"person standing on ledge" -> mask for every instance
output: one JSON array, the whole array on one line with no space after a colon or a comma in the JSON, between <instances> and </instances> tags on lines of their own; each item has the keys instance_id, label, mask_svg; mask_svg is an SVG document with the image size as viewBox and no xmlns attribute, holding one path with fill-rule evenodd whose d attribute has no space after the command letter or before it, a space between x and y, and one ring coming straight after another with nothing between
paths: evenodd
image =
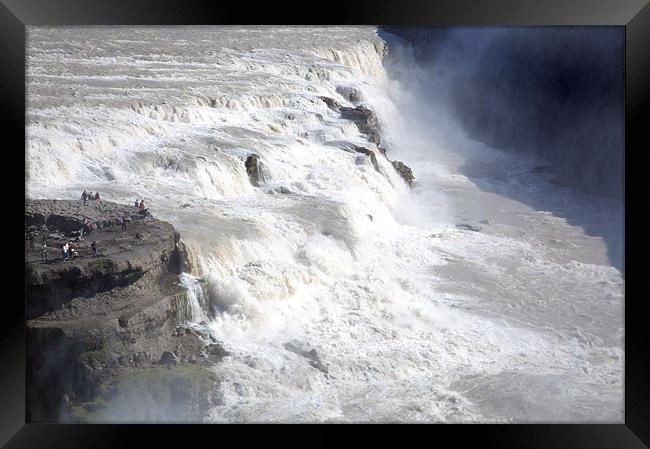
<instances>
[{"instance_id":1,"label":"person standing on ledge","mask_svg":"<svg viewBox=\"0 0 650 449\"><path fill-rule=\"evenodd\" d=\"M47 246L46 241L43 241L43 243L41 247L41 260L44 261L48 261L48 257Z\"/></svg>"},{"instance_id":2,"label":"person standing on ledge","mask_svg":"<svg viewBox=\"0 0 650 449\"><path fill-rule=\"evenodd\" d=\"M96 241L93 241L91 244L92 251L93 255L93 257L99 257L99 254L98 254Z\"/></svg>"},{"instance_id":3,"label":"person standing on ledge","mask_svg":"<svg viewBox=\"0 0 650 449\"><path fill-rule=\"evenodd\" d=\"M87 201L88 196L87 192L85 190L85 188L81 196L81 197L84 203L85 205L86 203L86 199Z\"/></svg>"},{"instance_id":4,"label":"person standing on ledge","mask_svg":"<svg viewBox=\"0 0 650 449\"><path fill-rule=\"evenodd\" d=\"M126 222L127 220L125 215L122 219L122 226L121 230L124 231L126 231L127 227Z\"/></svg>"},{"instance_id":5,"label":"person standing on ledge","mask_svg":"<svg viewBox=\"0 0 650 449\"><path fill-rule=\"evenodd\" d=\"M95 200L100 200L100 197L99 192L96 192L94 199Z\"/></svg>"},{"instance_id":6,"label":"person standing on ledge","mask_svg":"<svg viewBox=\"0 0 650 449\"><path fill-rule=\"evenodd\" d=\"M29 241L29 246L30 250L34 250L34 234L33 232L29 232L29 237L28 235Z\"/></svg>"},{"instance_id":7,"label":"person standing on ledge","mask_svg":"<svg viewBox=\"0 0 650 449\"><path fill-rule=\"evenodd\" d=\"M138 207L141 209L144 209L145 208L144 201L145 200L141 200L141 201Z\"/></svg>"},{"instance_id":8,"label":"person standing on ledge","mask_svg":"<svg viewBox=\"0 0 650 449\"><path fill-rule=\"evenodd\" d=\"M139 208L139 199L136 199L135 202L134 206L137 208L138 206Z\"/></svg>"}]
</instances>

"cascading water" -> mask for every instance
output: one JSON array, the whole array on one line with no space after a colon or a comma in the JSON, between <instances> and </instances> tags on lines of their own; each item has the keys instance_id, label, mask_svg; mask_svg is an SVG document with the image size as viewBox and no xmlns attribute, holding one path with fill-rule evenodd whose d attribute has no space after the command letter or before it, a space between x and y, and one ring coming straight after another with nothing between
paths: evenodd
<instances>
[{"instance_id":1,"label":"cascading water","mask_svg":"<svg viewBox=\"0 0 650 449\"><path fill-rule=\"evenodd\" d=\"M589 199L548 184L541 175L522 176L535 163L464 140L437 141L422 117L417 95L383 66L387 45L373 27L252 27L28 28L27 192L30 197L78 198L83 188L101 192L101 197L126 204L143 197L155 215L174 224L195 261L192 274L206 279L216 315L206 326L230 354L212 368L220 376L222 404L212 411L211 421L406 421L487 422L515 420L621 421L622 417L622 277L607 261L602 242L547 209L536 210L500 193L514 189L580 209ZM377 113L390 156L411 165L418 182L412 191L357 126L330 108L319 97L330 97L345 106L367 105ZM195 322L206 320L197 278L184 274ZM250 154L258 154L264 183L252 186L243 163ZM353 144L375 151L378 170L368 157L344 150ZM473 181L460 168L470 166L481 181ZM599 203L584 212L595 216L606 207ZM315 349L320 365L303 356Z\"/></svg>"},{"instance_id":2,"label":"cascading water","mask_svg":"<svg viewBox=\"0 0 650 449\"><path fill-rule=\"evenodd\" d=\"M199 323L206 321L208 319L206 312L208 308L208 302L204 295L199 279L187 273L181 273L180 277L181 283L187 291L190 316L192 322Z\"/></svg>"}]
</instances>

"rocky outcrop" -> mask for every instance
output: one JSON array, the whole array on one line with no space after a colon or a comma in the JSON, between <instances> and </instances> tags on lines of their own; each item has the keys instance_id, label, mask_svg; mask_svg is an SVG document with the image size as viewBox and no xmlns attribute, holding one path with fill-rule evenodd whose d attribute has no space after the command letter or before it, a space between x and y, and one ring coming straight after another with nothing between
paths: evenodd
<instances>
[{"instance_id":1,"label":"rocky outcrop","mask_svg":"<svg viewBox=\"0 0 650 449\"><path fill-rule=\"evenodd\" d=\"M379 167L377 159L375 154L372 150L362 147L358 146L354 146L353 148L355 152L363 154L367 156L370 160L375 170L379 172Z\"/></svg>"},{"instance_id":2,"label":"rocky outcrop","mask_svg":"<svg viewBox=\"0 0 650 449\"><path fill-rule=\"evenodd\" d=\"M186 364L194 365L197 370L205 370L208 360L207 346L216 342L185 325L193 314L187 291L180 284L179 276L182 259L179 235L170 224L140 214L136 207L107 203L43 200L26 203L25 222L28 228L36 226L39 234L35 250L26 249L27 373L27 406L29 421L85 420L93 416L98 419L120 407L119 396L109 392L127 378L140 377L142 369L155 374L158 367L167 366L181 377ZM72 223L88 218L96 225L89 235L73 239L79 258L67 261L62 260L60 247L76 229ZM177 402L198 413L196 391L189 389L185 398L178 396ZM111 226L112 220L126 215L133 218L124 231L121 226ZM47 263L40 260L42 238L51 249ZM150 415L163 411L168 404L150 404ZM92 257L89 241L97 241L100 257ZM180 420L176 407L171 415ZM168 386L173 390L178 381ZM171 357L176 363L167 363Z\"/></svg>"},{"instance_id":3,"label":"rocky outcrop","mask_svg":"<svg viewBox=\"0 0 650 449\"><path fill-rule=\"evenodd\" d=\"M329 108L340 113L341 118L353 121L361 133L366 134L371 142L376 144L380 144L380 127L379 122L374 112L370 109L364 106L348 107L343 106L335 100L329 97L320 96L320 99L327 104Z\"/></svg>"},{"instance_id":4,"label":"rocky outcrop","mask_svg":"<svg viewBox=\"0 0 650 449\"><path fill-rule=\"evenodd\" d=\"M273 195L274 194L293 194L292 190L284 186L279 186L270 189L266 192Z\"/></svg>"},{"instance_id":5,"label":"rocky outcrop","mask_svg":"<svg viewBox=\"0 0 650 449\"><path fill-rule=\"evenodd\" d=\"M371 142L376 144L380 144L380 132L381 132L378 119L373 111L363 106L358 106L354 108L344 107L340 107L341 117L350 120L354 122L361 133L366 134Z\"/></svg>"},{"instance_id":6,"label":"rocky outcrop","mask_svg":"<svg viewBox=\"0 0 650 449\"><path fill-rule=\"evenodd\" d=\"M89 297L116 287L122 287L133 283L142 278L157 278L168 272L179 273L178 234L170 224L152 218L137 208L103 201L89 201L85 204L81 201L39 200L25 203L25 223L28 230L37 227L37 247L45 241L48 247L48 263L41 263L40 249L26 253L26 281L29 286L26 297L26 311L28 319L42 315L66 303L75 297ZM68 263L62 261L62 245L70 241L80 257ZM85 230L86 234L80 238L78 232L86 219L92 223L93 230ZM93 258L90 244L94 239L103 257ZM127 218L127 228L123 231L117 223Z\"/></svg>"},{"instance_id":7,"label":"rocky outcrop","mask_svg":"<svg viewBox=\"0 0 650 449\"><path fill-rule=\"evenodd\" d=\"M410 168L402 162L398 161L390 161L395 169L406 182L410 187L415 179L415 178Z\"/></svg>"},{"instance_id":8,"label":"rocky outcrop","mask_svg":"<svg viewBox=\"0 0 650 449\"><path fill-rule=\"evenodd\" d=\"M341 118L353 121L361 133L366 135L369 141L377 145L378 152L388 160L385 147L381 145L381 128L376 114L370 109L361 105L353 108L343 106L333 99L328 97L318 97L323 101L332 109L340 113ZM406 181L409 186L412 186L415 178L410 167L400 161L390 161L393 166L400 176ZM352 145L352 150L364 154L369 157L375 170L379 172L379 165L374 151L360 146ZM348 90L341 88L341 96L345 93L352 98L357 99L358 91ZM349 151L347 145L340 145L344 150ZM357 159L357 163L361 162Z\"/></svg>"},{"instance_id":9,"label":"rocky outcrop","mask_svg":"<svg viewBox=\"0 0 650 449\"><path fill-rule=\"evenodd\" d=\"M454 225L457 229L470 231L475 232L479 232L482 230L481 229L477 227L470 224L462 223Z\"/></svg>"},{"instance_id":10,"label":"rocky outcrop","mask_svg":"<svg viewBox=\"0 0 650 449\"><path fill-rule=\"evenodd\" d=\"M39 200L35 201L27 201L25 209L25 226L43 230L48 229L66 234L79 230L82 226L85 219L89 220L99 229L118 225L124 217L133 222L151 217L150 213L130 205L124 205L102 200L74 201L50 200Z\"/></svg>"},{"instance_id":11,"label":"rocky outcrop","mask_svg":"<svg viewBox=\"0 0 650 449\"><path fill-rule=\"evenodd\" d=\"M252 185L258 187L263 180L263 176L261 170L261 164L259 158L259 156L255 154L250 154L247 158L245 162L246 171L250 180Z\"/></svg>"},{"instance_id":12,"label":"rocky outcrop","mask_svg":"<svg viewBox=\"0 0 650 449\"><path fill-rule=\"evenodd\" d=\"M329 108L338 112L342 106L335 100L329 97L322 96L320 97L319 97Z\"/></svg>"},{"instance_id":13,"label":"rocky outcrop","mask_svg":"<svg viewBox=\"0 0 650 449\"><path fill-rule=\"evenodd\" d=\"M283 347L287 350L307 359L310 366L326 374L328 373L328 367L323 363L315 349L306 349L304 344L300 342L296 341L290 341L283 344Z\"/></svg>"},{"instance_id":14,"label":"rocky outcrop","mask_svg":"<svg viewBox=\"0 0 650 449\"><path fill-rule=\"evenodd\" d=\"M335 91L348 101L353 104L358 103L362 101L362 97L361 92L357 89L351 86L337 86Z\"/></svg>"}]
</instances>

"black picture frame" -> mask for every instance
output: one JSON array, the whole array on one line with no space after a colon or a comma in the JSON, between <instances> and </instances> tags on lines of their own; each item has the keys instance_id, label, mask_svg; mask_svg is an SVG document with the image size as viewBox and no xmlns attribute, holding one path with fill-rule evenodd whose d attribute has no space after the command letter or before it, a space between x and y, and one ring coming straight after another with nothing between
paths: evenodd
<instances>
[{"instance_id":1,"label":"black picture frame","mask_svg":"<svg viewBox=\"0 0 650 449\"><path fill-rule=\"evenodd\" d=\"M7 240L5 250L21 254L20 240L6 236L22 235L21 209L25 207L15 186L24 184L16 167L24 166L25 132L25 26L33 25L174 24L342 24L472 26L564 25L617 25L625 27L626 44L625 67L625 133L626 137L625 238L626 294L625 303L625 424L450 425L418 426L417 433L431 443L446 440L462 447L469 443L483 447L516 448L643 448L650 444L650 370L649 327L646 323L644 285L645 258L650 252L650 219L644 218L649 196L644 175L643 152L648 150L648 103L650 87L650 6L647 0L536 0L448 1L402 0L398 2L351 0L312 5L269 2L262 4L161 0L156 1L78 0L0 0L0 61L1 119L6 128L2 140L4 171L5 213L0 214L0 232ZM147 439L150 446L174 436L220 438L227 432L223 426L25 424L25 327L24 304L18 298L24 291L19 288L12 294L4 293L0 347L0 440L7 448L104 447L121 447L134 445L133 432ZM405 432L390 426L363 427L377 439L412 437L412 427ZM338 438L326 434L331 427L309 427L307 438L312 442L337 444ZM20 275L21 264L16 262L3 273L11 286ZM233 432L242 435L241 428Z\"/></svg>"}]
</instances>

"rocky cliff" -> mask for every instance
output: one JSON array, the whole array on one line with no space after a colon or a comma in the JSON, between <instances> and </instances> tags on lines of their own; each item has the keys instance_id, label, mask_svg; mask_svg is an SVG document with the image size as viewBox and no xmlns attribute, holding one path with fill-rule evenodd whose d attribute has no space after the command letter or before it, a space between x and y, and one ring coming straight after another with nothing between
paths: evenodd
<instances>
[{"instance_id":1,"label":"rocky cliff","mask_svg":"<svg viewBox=\"0 0 650 449\"><path fill-rule=\"evenodd\" d=\"M199 419L218 398L213 395L218 378L206 368L208 362L224 356L225 352L217 342L188 323L193 315L187 290L181 285L179 276L183 253L179 235L170 224L156 219L138 208L102 201L72 201L40 200L27 202L25 210L26 242L26 284L28 421L191 421ZM75 259L64 261L61 247L69 240L79 256ZM47 261L42 260L42 242L47 244ZM93 224L83 235L79 235L84 222ZM95 240L99 255L93 256L90 244Z\"/></svg>"},{"instance_id":2,"label":"rocky cliff","mask_svg":"<svg viewBox=\"0 0 650 449\"><path fill-rule=\"evenodd\" d=\"M416 80L408 78L409 86L417 91L421 101L440 106L460 124L469 137L497 148L532 153L550 162L557 183L572 186L587 192L622 199L624 186L624 30L619 27L573 27L504 29L500 28L381 27L393 44L387 63L403 64L406 54L413 55L422 76Z\"/></svg>"}]
</instances>

